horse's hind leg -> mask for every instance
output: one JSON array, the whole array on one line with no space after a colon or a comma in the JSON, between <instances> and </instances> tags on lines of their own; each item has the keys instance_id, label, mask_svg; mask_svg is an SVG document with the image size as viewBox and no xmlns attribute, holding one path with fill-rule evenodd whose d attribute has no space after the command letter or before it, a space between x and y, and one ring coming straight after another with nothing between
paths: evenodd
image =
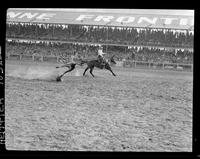
<instances>
[{"instance_id":1,"label":"horse's hind leg","mask_svg":"<svg viewBox=\"0 0 200 159\"><path fill-rule=\"evenodd\" d=\"M89 68L90 67L87 67L84 72L83 75L84 76L86 72Z\"/></svg>"},{"instance_id":2,"label":"horse's hind leg","mask_svg":"<svg viewBox=\"0 0 200 159\"><path fill-rule=\"evenodd\" d=\"M92 72L94 68L93 66L91 69L90 67L90 74L94 77L93 73Z\"/></svg>"},{"instance_id":3,"label":"horse's hind leg","mask_svg":"<svg viewBox=\"0 0 200 159\"><path fill-rule=\"evenodd\" d=\"M65 76L63 75L67 73L70 72L75 69L75 65L73 64L72 64L70 69L66 71L60 76L58 77L61 78L63 76Z\"/></svg>"}]
</instances>

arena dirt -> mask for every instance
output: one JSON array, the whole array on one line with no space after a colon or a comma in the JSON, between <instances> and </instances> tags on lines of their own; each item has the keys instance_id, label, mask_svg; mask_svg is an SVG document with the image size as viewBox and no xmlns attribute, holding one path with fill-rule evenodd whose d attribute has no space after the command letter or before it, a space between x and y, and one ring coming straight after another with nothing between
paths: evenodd
<instances>
[{"instance_id":1,"label":"arena dirt","mask_svg":"<svg viewBox=\"0 0 200 159\"><path fill-rule=\"evenodd\" d=\"M113 77L109 71L95 69L93 73L97 76L93 79L88 71L86 77L82 77L83 68L78 68L79 76L75 76L76 71L65 75L62 82L53 82L16 78L12 76L8 76L10 71L17 67L24 67L28 65L27 63L23 64L8 62L6 66L5 91L5 97L6 143L7 150L38 150L75 151L170 151L175 152L192 151L192 102L193 74L180 72L166 71L155 71L113 68L117 76ZM47 67L45 64L40 64L40 67ZM56 65L52 66L48 67L54 69Z\"/></svg>"}]
</instances>

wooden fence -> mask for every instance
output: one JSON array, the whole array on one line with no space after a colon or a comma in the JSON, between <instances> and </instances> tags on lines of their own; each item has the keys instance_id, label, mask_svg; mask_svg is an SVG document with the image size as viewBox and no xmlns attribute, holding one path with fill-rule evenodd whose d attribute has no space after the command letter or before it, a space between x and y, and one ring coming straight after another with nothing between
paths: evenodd
<instances>
[{"instance_id":1,"label":"wooden fence","mask_svg":"<svg viewBox=\"0 0 200 159\"><path fill-rule=\"evenodd\" d=\"M163 63L149 62L139 61L127 60L125 61L117 61L116 68L117 66L120 67L133 68L156 69L171 70L188 71L193 71L193 64L175 63ZM26 55L20 54L22 55L16 54L6 54L6 59L11 60L24 60L35 61L39 61L44 62L42 61L49 62L60 62L61 59L57 56L45 56L37 54L30 55Z\"/></svg>"},{"instance_id":2,"label":"wooden fence","mask_svg":"<svg viewBox=\"0 0 200 159\"><path fill-rule=\"evenodd\" d=\"M141 68L158 69L163 69L172 70L189 71L193 71L193 64L176 63L168 63L154 62L150 62L138 61L134 61L128 60L130 61L124 61L123 63L123 67L126 67Z\"/></svg>"}]
</instances>

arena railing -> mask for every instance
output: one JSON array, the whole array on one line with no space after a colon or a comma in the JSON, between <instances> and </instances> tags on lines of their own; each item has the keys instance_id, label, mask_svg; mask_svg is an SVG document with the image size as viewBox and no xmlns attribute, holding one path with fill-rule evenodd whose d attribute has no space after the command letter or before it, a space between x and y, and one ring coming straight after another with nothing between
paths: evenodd
<instances>
[{"instance_id":1,"label":"arena railing","mask_svg":"<svg viewBox=\"0 0 200 159\"><path fill-rule=\"evenodd\" d=\"M193 71L193 64L179 63L162 62L152 62L138 61L130 60L127 60L123 61L123 67L136 68L146 68L153 69L172 70Z\"/></svg>"},{"instance_id":2,"label":"arena railing","mask_svg":"<svg viewBox=\"0 0 200 159\"><path fill-rule=\"evenodd\" d=\"M172 70L187 71L193 71L193 64L179 63L158 62L149 62L141 61L127 60L123 60L121 61L117 61L116 67L132 68L136 68L153 69ZM50 55L46 55L34 54L30 55L16 54L12 54L6 53L6 60L17 60L30 61L35 62L33 61L44 62L51 62L58 63L62 61L62 58L58 56ZM68 60L67 58L66 60Z\"/></svg>"}]
</instances>

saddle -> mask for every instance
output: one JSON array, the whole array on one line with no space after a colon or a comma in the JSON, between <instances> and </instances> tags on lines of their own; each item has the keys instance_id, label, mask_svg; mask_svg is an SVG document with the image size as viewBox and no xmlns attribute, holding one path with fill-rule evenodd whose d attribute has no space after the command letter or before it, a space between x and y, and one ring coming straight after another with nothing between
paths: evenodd
<instances>
[{"instance_id":1,"label":"saddle","mask_svg":"<svg viewBox=\"0 0 200 159\"><path fill-rule=\"evenodd\" d=\"M107 62L103 61L99 64L101 65L101 69L105 68L106 63Z\"/></svg>"}]
</instances>

